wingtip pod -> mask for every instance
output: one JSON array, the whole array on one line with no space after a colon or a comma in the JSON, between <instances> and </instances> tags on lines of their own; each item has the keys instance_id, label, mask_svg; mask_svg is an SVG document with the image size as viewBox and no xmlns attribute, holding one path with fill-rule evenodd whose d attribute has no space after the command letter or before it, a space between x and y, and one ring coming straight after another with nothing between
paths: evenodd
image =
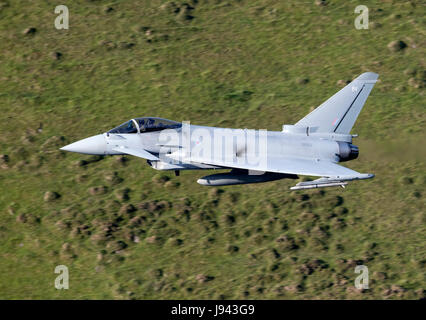
<instances>
[{"instance_id":1,"label":"wingtip pod","mask_svg":"<svg viewBox=\"0 0 426 320\"><path fill-rule=\"evenodd\" d=\"M370 173L366 173L364 174L360 174L352 178L353 177L347 178L349 179L344 181L356 180L359 180L370 179L375 177L375 175Z\"/></svg>"},{"instance_id":2,"label":"wingtip pod","mask_svg":"<svg viewBox=\"0 0 426 320\"><path fill-rule=\"evenodd\" d=\"M336 176L325 178L318 179L318 180L325 179L329 181L348 181L361 180L370 179L375 177L375 175L370 173L360 173L356 175L338 176Z\"/></svg>"}]
</instances>

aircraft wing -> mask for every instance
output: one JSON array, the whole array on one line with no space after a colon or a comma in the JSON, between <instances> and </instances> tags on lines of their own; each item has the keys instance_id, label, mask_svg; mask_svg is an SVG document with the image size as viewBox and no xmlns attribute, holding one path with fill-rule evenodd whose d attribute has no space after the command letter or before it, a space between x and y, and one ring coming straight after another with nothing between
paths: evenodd
<instances>
[{"instance_id":1,"label":"aircraft wing","mask_svg":"<svg viewBox=\"0 0 426 320\"><path fill-rule=\"evenodd\" d=\"M113 148L114 151L120 152L122 153L131 155L149 160L156 161L154 160L159 160L159 158L147 151L143 149L134 149L122 146L120 147Z\"/></svg>"},{"instance_id":2,"label":"aircraft wing","mask_svg":"<svg viewBox=\"0 0 426 320\"><path fill-rule=\"evenodd\" d=\"M266 165L252 165L245 163L239 163L236 161L226 161L214 159L210 160L194 157L184 159L187 161L205 164L225 167L259 171L282 173L302 175L313 176L327 177L350 180L360 179L365 178L365 175L332 162L323 160L319 160L296 158L268 157Z\"/></svg>"}]
</instances>

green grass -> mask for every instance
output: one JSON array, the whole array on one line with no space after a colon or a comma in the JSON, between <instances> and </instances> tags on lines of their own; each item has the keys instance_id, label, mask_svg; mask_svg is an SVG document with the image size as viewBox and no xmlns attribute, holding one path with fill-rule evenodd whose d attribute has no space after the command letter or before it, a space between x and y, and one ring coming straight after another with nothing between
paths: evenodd
<instances>
[{"instance_id":1,"label":"green grass","mask_svg":"<svg viewBox=\"0 0 426 320\"><path fill-rule=\"evenodd\" d=\"M70 12L70 30L54 29L54 7L44 2L6 1L0 10L0 80L1 154L9 155L9 161L0 172L0 298L5 299L127 299L208 298L291 299L416 299L424 297L426 249L424 185L426 181L424 142L425 111L424 8L420 2L364 1L370 11L370 30L356 30L353 25L357 1L328 1L327 6L318 6L312 1L197 1L189 13L195 18L189 20L160 7L165 1L74 1L68 4ZM205 172L185 172L179 177L153 170L143 160L132 158L124 165L113 156L101 159L58 151L60 146L107 130L133 117L155 116L204 125L280 130L282 125L294 123L340 89L337 80L349 80L366 71L378 72L380 78L354 128L362 155L346 166L359 171L376 173L375 180L351 183L346 189L327 189L323 191L289 192L292 180L221 188L222 193L195 183ZM370 289L360 292L352 290L356 275L349 259L367 265L370 271ZM66 264L70 271L70 290L54 289L55 265ZM393 40L402 40L409 46L400 52L391 52L386 45ZM49 203L42 200L46 191L56 191L61 197ZM106 193L90 195L89 188L106 185ZM131 189L127 201L118 196L125 188ZM33 36L22 33L28 26L38 29ZM128 214L122 207L131 203L137 210ZM52 52L62 52L61 60L52 59ZM122 180L108 179L115 171ZM201 274L210 278L204 282L196 276ZM94 160L80 167L79 160ZM65 242L71 245L71 251L62 249ZM170 182L162 182L162 175L170 177ZM127 247L121 250L119 241L125 242ZM309 79L302 85L298 79ZM286 241L277 242L282 235Z\"/></svg>"}]
</instances>

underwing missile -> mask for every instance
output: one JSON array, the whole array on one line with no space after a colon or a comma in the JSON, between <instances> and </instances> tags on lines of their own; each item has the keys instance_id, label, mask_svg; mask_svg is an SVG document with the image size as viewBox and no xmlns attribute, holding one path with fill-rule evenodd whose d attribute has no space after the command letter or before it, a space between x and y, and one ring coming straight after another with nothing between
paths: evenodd
<instances>
[{"instance_id":1,"label":"underwing missile","mask_svg":"<svg viewBox=\"0 0 426 320\"><path fill-rule=\"evenodd\" d=\"M289 189L294 190L311 189L318 188L329 187L333 187L340 186L344 188L348 183L346 182L334 182L330 183L315 184L305 185L297 185Z\"/></svg>"}]
</instances>

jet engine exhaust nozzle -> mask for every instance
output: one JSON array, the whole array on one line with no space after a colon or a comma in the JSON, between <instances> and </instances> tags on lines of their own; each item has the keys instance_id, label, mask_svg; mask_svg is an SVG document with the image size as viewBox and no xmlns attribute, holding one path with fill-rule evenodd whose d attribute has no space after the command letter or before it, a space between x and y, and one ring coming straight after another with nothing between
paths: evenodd
<instances>
[{"instance_id":1,"label":"jet engine exhaust nozzle","mask_svg":"<svg viewBox=\"0 0 426 320\"><path fill-rule=\"evenodd\" d=\"M339 156L340 163L341 162L352 160L357 158L359 154L359 149L357 146L350 143L344 142L338 142L339 152L338 156Z\"/></svg>"}]
</instances>

